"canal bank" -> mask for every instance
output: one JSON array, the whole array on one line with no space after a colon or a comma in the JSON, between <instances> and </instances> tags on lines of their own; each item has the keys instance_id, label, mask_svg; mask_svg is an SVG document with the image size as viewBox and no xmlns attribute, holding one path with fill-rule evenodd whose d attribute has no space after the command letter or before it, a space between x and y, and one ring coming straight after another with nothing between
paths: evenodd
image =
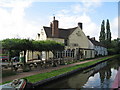
<instances>
[{"instance_id":1,"label":"canal bank","mask_svg":"<svg viewBox=\"0 0 120 90\"><path fill-rule=\"evenodd\" d=\"M60 70L65 68L68 67L74 66L85 63L96 60L101 59L106 57L100 57L101 58L97 58L90 60L92 59L88 60L83 60L85 61L82 60L81 62L81 60L75 63L71 64L64 65L60 65L56 67L44 68L40 68L42 69L36 68L38 69L28 72L23 72L19 73L18 71L17 75L7 76L9 77L3 77L2 79L2 83L0 82L1 85L3 83L4 84L10 82L15 79L22 78L26 78L31 82L33 83L46 79L46 75L44 74L49 73L51 73L53 71L58 71L60 68ZM47 78L50 78L48 76L52 77L53 76L47 75ZM105 56L107 57L109 56ZM37 81L36 79L37 77ZM66 69L65 70L66 72Z\"/></svg>"},{"instance_id":2,"label":"canal bank","mask_svg":"<svg viewBox=\"0 0 120 90\"><path fill-rule=\"evenodd\" d=\"M64 76L64 74L61 79L61 77L57 77L57 79L49 82L44 83L46 82L44 80L43 84L41 81L41 85L39 85L38 85L37 89L44 88L111 88L111 86L114 80L118 69L120 65L120 63L118 59L112 58L112 59L101 61L93 65L80 69L70 72ZM40 84L40 82L38 83Z\"/></svg>"},{"instance_id":3,"label":"canal bank","mask_svg":"<svg viewBox=\"0 0 120 90\"><path fill-rule=\"evenodd\" d=\"M109 58L115 57L116 55L112 56L109 56L95 59L83 61L67 65L61 65L57 67L45 68L47 69L40 69L42 70L39 69L35 71L26 72L20 73L16 75L7 77L2 79L3 81L2 80L3 83L7 82L11 82L9 81L20 78L24 78L28 79L28 81L33 83L44 80L47 78L50 78L54 76L60 75L60 74L68 72L74 70L78 68L87 66L89 64L85 64L88 62L95 61L100 59L101 60L105 60ZM92 62L93 63L88 63L90 64L94 63ZM60 73L55 73L58 72Z\"/></svg>"},{"instance_id":4,"label":"canal bank","mask_svg":"<svg viewBox=\"0 0 120 90\"><path fill-rule=\"evenodd\" d=\"M113 56L105 58L98 60L92 61L82 64L71 67L69 67L69 69L74 68L70 71L59 75L43 80L39 81L40 82L34 83L35 88L36 87L43 86L56 81L56 80L63 79L67 77L73 75L71 74L75 74L75 73L80 71L81 72L86 69L93 67L101 63L106 61L110 58L115 57ZM54 73L55 72L51 73L54 74ZM61 69L60 72L62 71ZM59 71L59 70L58 69L58 71Z\"/></svg>"}]
</instances>

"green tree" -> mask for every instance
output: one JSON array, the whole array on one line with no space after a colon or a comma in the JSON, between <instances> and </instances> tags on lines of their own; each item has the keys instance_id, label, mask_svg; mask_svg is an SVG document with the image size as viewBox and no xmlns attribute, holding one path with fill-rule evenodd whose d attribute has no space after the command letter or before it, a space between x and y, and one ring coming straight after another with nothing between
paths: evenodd
<instances>
[{"instance_id":1,"label":"green tree","mask_svg":"<svg viewBox=\"0 0 120 90\"><path fill-rule=\"evenodd\" d=\"M2 40L2 48L9 51L11 55L11 51L13 50L17 51L15 50L24 51L24 56L23 63L26 68L26 57L25 59L26 55L26 51L28 50L33 52L34 51L40 51L38 52L45 51L59 51L64 50L64 45L60 43L53 41L48 41L50 40L44 41L37 41L26 39L4 39L6 40Z\"/></svg>"},{"instance_id":2,"label":"green tree","mask_svg":"<svg viewBox=\"0 0 120 90\"><path fill-rule=\"evenodd\" d=\"M19 39L4 39L6 40L2 40L2 49L7 50L9 54L9 63L10 61L12 66L13 62L12 64L13 61L11 59L11 57L14 55L12 55L15 49L16 51L17 49L17 44L18 46L17 41ZM13 67L11 67L12 72L13 71Z\"/></svg>"},{"instance_id":3,"label":"green tree","mask_svg":"<svg viewBox=\"0 0 120 90\"><path fill-rule=\"evenodd\" d=\"M7 50L8 50L9 54L9 60L10 62L12 55L13 57L12 53L12 50L16 50L17 49L17 45L18 45L16 41L18 40L16 39L4 39L6 40L2 40L2 49Z\"/></svg>"},{"instance_id":4,"label":"green tree","mask_svg":"<svg viewBox=\"0 0 120 90\"><path fill-rule=\"evenodd\" d=\"M116 38L118 39L111 40L111 47L109 47L108 52L108 54L112 54L110 55L116 54L120 54L120 46L119 48L120 44L120 38Z\"/></svg>"},{"instance_id":5,"label":"green tree","mask_svg":"<svg viewBox=\"0 0 120 90\"><path fill-rule=\"evenodd\" d=\"M105 21L103 20L101 25L101 29L100 34L99 41L104 44L105 42Z\"/></svg>"},{"instance_id":6,"label":"green tree","mask_svg":"<svg viewBox=\"0 0 120 90\"><path fill-rule=\"evenodd\" d=\"M108 19L107 18L106 27L106 44L107 48L110 48L111 44L111 37L110 24Z\"/></svg>"},{"instance_id":7,"label":"green tree","mask_svg":"<svg viewBox=\"0 0 120 90\"><path fill-rule=\"evenodd\" d=\"M26 62L26 52L27 50L31 50L32 48L32 41L28 39L21 39L20 41L19 39L18 45L19 43L18 48L19 50L24 51L24 59L23 63L25 66Z\"/></svg>"},{"instance_id":8,"label":"green tree","mask_svg":"<svg viewBox=\"0 0 120 90\"><path fill-rule=\"evenodd\" d=\"M118 38L118 54L120 54L120 38Z\"/></svg>"}]
</instances>

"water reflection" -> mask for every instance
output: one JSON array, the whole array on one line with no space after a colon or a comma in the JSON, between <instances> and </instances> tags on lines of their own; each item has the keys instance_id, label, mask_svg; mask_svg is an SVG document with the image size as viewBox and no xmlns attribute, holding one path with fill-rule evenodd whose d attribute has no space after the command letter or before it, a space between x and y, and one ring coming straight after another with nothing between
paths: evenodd
<instances>
[{"instance_id":1,"label":"water reflection","mask_svg":"<svg viewBox=\"0 0 120 90\"><path fill-rule=\"evenodd\" d=\"M60 80L54 83L48 84L50 85L45 86L45 88L111 88L111 84L113 83L115 76L117 73L117 71L120 65L119 59L115 59L113 60L109 60L111 61L104 62L92 68L85 70L82 72L80 72L68 77L68 78Z\"/></svg>"}]
</instances>

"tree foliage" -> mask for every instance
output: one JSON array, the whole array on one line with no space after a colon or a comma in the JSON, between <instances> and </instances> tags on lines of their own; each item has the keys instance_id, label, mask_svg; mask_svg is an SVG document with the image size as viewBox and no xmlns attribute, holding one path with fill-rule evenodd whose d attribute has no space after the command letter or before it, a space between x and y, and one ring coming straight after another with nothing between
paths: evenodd
<instances>
[{"instance_id":1,"label":"tree foliage","mask_svg":"<svg viewBox=\"0 0 120 90\"><path fill-rule=\"evenodd\" d=\"M120 54L120 38L118 38L111 41L111 46L108 50L108 54L112 54L110 55L115 54Z\"/></svg>"},{"instance_id":2,"label":"tree foliage","mask_svg":"<svg viewBox=\"0 0 120 90\"><path fill-rule=\"evenodd\" d=\"M51 51L53 50L57 51L64 50L64 44L63 44L53 41L48 40L44 41L38 41L26 39L4 39L6 40L2 40L2 49L11 50L21 50L22 51L27 50L42 51Z\"/></svg>"},{"instance_id":3,"label":"tree foliage","mask_svg":"<svg viewBox=\"0 0 120 90\"><path fill-rule=\"evenodd\" d=\"M109 20L107 18L106 27L106 43L107 41L106 45L108 49L109 48L111 47L111 36L110 27Z\"/></svg>"},{"instance_id":4,"label":"tree foliage","mask_svg":"<svg viewBox=\"0 0 120 90\"><path fill-rule=\"evenodd\" d=\"M24 51L24 65L26 63L25 60L26 62L25 58L26 52L27 50L36 51L59 51L64 50L64 45L60 43L53 41L48 40L44 41L38 41L26 39L5 39L3 40L2 41L2 49L8 50L10 52L12 50L17 50Z\"/></svg>"},{"instance_id":5,"label":"tree foliage","mask_svg":"<svg viewBox=\"0 0 120 90\"><path fill-rule=\"evenodd\" d=\"M105 21L103 20L101 25L101 29L100 36L99 38L100 42L104 44L105 40Z\"/></svg>"},{"instance_id":6,"label":"tree foliage","mask_svg":"<svg viewBox=\"0 0 120 90\"><path fill-rule=\"evenodd\" d=\"M106 33L105 30L105 21L103 20L101 25L101 29L99 39L99 41L103 44L108 48L112 47L111 46L111 37L110 24L108 19L107 18L106 27Z\"/></svg>"}]
</instances>

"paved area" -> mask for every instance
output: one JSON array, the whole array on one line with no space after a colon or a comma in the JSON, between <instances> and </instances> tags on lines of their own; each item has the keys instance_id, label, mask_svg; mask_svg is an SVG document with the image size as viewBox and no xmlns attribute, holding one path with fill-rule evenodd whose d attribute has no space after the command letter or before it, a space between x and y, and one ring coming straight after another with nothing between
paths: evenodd
<instances>
[{"instance_id":1,"label":"paved area","mask_svg":"<svg viewBox=\"0 0 120 90\"><path fill-rule=\"evenodd\" d=\"M42 68L38 68L29 72L18 72L18 74L13 76L9 76L4 78L2 78L2 82L10 81L15 79L22 78L24 77L33 75L41 73L49 72L53 70L61 69L62 68L73 66L84 63L89 62L95 60L100 59L102 58L96 58L98 59L95 59L84 61L71 64L65 65L60 65L56 67ZM105 57L101 57L103 58ZM0 83L1 83L1 82L0 81Z\"/></svg>"}]
</instances>

